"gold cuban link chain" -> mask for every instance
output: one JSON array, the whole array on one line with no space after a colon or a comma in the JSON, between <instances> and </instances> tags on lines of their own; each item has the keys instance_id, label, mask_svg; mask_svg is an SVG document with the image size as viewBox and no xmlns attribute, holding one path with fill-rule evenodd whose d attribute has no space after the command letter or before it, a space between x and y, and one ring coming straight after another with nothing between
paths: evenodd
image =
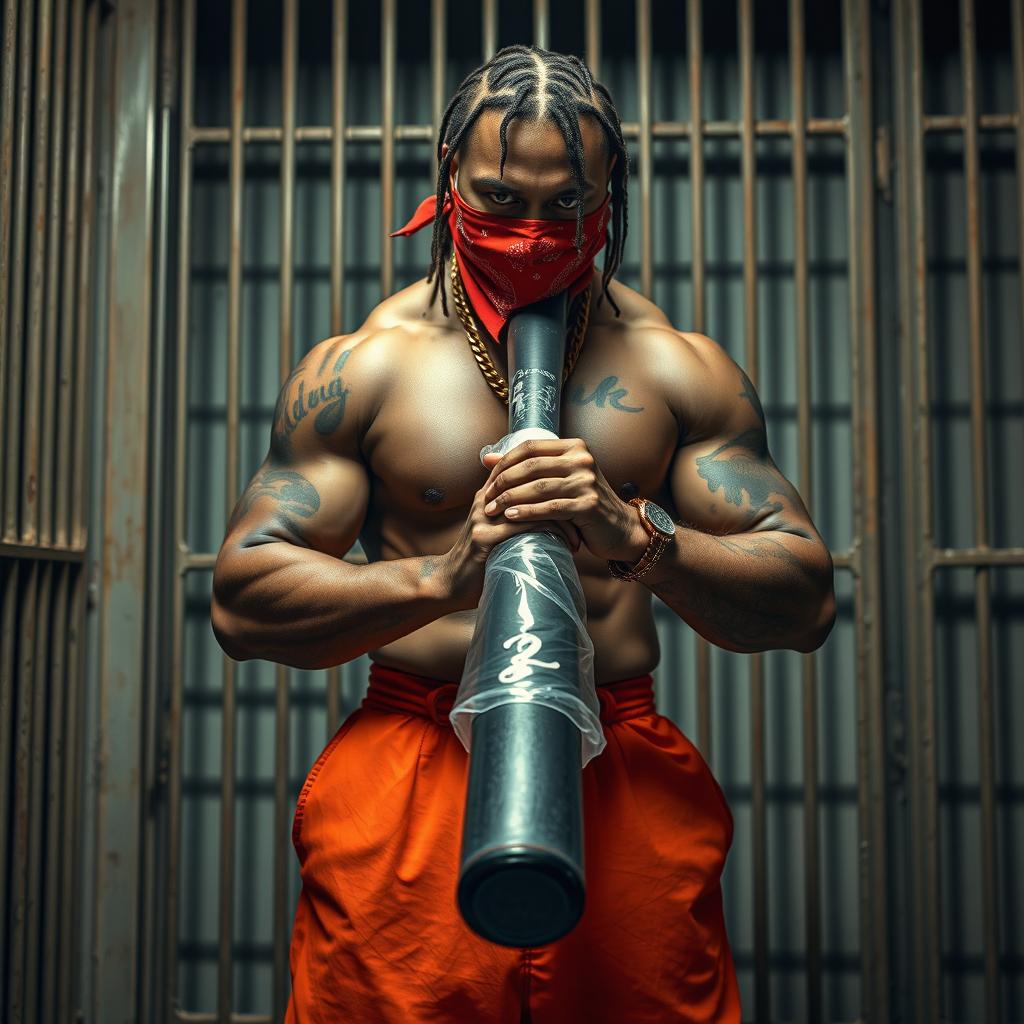
<instances>
[{"instance_id":1,"label":"gold cuban link chain","mask_svg":"<svg viewBox=\"0 0 1024 1024\"><path fill-rule=\"evenodd\" d=\"M508 406L508 385L492 361L482 341L463 288L456 257L453 251L451 259L451 277L453 301L472 350L484 378L501 401ZM588 324L591 287L590 284L575 301L577 306L570 344L567 349L562 381L563 386L572 371L584 340Z\"/></svg>"}]
</instances>

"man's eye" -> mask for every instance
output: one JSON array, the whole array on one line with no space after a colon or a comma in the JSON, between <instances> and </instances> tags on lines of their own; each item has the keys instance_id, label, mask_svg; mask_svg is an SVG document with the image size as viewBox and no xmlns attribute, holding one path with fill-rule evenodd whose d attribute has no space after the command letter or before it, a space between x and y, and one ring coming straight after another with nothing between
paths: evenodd
<instances>
[{"instance_id":1,"label":"man's eye","mask_svg":"<svg viewBox=\"0 0 1024 1024\"><path fill-rule=\"evenodd\" d=\"M514 202L514 198L510 192L490 192L488 194L492 201L499 205L507 205L511 202Z\"/></svg>"},{"instance_id":2,"label":"man's eye","mask_svg":"<svg viewBox=\"0 0 1024 1024\"><path fill-rule=\"evenodd\" d=\"M559 197L556 201L556 205L563 209L575 209L578 204L578 198L573 194L568 194Z\"/></svg>"}]
</instances>

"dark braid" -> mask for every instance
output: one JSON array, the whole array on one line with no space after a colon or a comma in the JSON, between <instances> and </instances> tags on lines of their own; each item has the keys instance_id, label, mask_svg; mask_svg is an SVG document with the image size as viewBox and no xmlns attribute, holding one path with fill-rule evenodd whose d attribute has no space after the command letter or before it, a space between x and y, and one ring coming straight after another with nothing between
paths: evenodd
<instances>
[{"instance_id":1,"label":"dark braid","mask_svg":"<svg viewBox=\"0 0 1024 1024\"><path fill-rule=\"evenodd\" d=\"M577 198L575 247L581 249L585 184L583 148L578 116L591 115L603 129L609 153L619 156L611 174L612 216L602 276L602 299L606 295L617 317L620 311L607 287L621 263L628 222L627 210L628 158L617 112L608 90L593 78L585 62L573 55L564 55L532 46L514 45L501 49L492 59L469 74L458 87L442 117L437 143L438 174L428 282L435 283L431 301L440 293L443 313L448 315L444 268L453 246L447 217L442 215L443 203L450 186L450 162L483 111L494 108L505 111L499 130L501 149L499 176L503 174L507 153L507 129L513 118L534 119L543 114L559 128L565 142ZM542 67L545 80L543 97L539 93ZM442 144L448 144L447 154L442 156Z\"/></svg>"}]
</instances>

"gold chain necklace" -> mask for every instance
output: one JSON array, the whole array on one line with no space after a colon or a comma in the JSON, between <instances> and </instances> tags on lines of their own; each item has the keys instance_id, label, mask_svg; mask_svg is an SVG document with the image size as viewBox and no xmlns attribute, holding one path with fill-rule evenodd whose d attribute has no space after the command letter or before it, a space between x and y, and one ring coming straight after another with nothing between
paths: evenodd
<instances>
[{"instance_id":1,"label":"gold chain necklace","mask_svg":"<svg viewBox=\"0 0 1024 1024\"><path fill-rule=\"evenodd\" d=\"M466 334L473 354L487 383L504 404L508 406L508 385L492 361L482 341L463 288L454 252L451 258L451 278L453 299L458 315ZM578 298L572 338L567 352L562 381L563 386L574 367L586 333L589 317L589 304L591 289L590 284Z\"/></svg>"}]
</instances>

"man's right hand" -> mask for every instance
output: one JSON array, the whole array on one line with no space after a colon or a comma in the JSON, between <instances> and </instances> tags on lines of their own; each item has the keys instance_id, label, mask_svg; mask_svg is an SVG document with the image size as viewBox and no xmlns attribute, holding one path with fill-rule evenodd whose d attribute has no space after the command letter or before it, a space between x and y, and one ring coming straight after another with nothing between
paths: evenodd
<instances>
[{"instance_id":1,"label":"man's right hand","mask_svg":"<svg viewBox=\"0 0 1024 1024\"><path fill-rule=\"evenodd\" d=\"M484 457L491 467L491 474L475 495L469 513L452 548L442 556L440 571L449 595L458 604L458 610L477 608L482 594L486 563L492 548L509 537L526 531L551 530L561 535L573 553L578 551L580 544L578 535L570 523L554 520L539 520L518 524L488 516L484 511L483 495L494 476L494 468L500 460L499 454L490 453Z\"/></svg>"}]
</instances>

